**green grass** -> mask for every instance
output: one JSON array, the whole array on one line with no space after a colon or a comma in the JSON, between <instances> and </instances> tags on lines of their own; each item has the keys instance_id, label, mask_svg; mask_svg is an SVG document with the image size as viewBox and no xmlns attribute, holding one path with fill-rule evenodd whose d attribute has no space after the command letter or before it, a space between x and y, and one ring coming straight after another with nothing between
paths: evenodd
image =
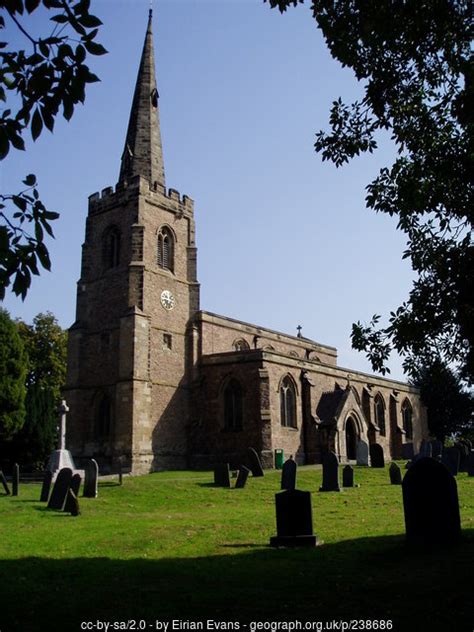
<instances>
[{"instance_id":1,"label":"green grass","mask_svg":"<svg viewBox=\"0 0 474 632\"><path fill-rule=\"evenodd\" d=\"M463 541L452 549L419 554L405 548L401 488L389 485L388 469L355 468L360 487L337 493L319 493L321 468L303 467L298 470L298 489L312 491L314 530L322 544L313 550L270 549L269 538L276 534L274 496L279 487L280 472L267 471L264 478L250 479L243 490L213 488L211 472L167 472L125 479L122 488L111 481L100 484L98 499L81 499L81 514L78 518L45 509L45 504L39 503L40 484L21 485L19 498L0 497L0 559L1 579L0 632L80 631L80 621L109 621L146 620L152 630L156 620L275 621L311 621L367 619L392 619L394 631L471 631L474 627L472 592L474 537L474 480L461 473L457 478L463 529Z\"/></svg>"}]
</instances>

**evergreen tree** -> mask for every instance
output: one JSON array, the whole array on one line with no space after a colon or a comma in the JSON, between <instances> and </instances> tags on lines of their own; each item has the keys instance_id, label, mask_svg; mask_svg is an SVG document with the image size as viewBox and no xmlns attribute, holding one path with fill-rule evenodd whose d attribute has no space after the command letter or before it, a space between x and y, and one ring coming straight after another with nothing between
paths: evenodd
<instances>
[{"instance_id":1,"label":"evergreen tree","mask_svg":"<svg viewBox=\"0 0 474 632\"><path fill-rule=\"evenodd\" d=\"M27 357L25 353L24 346L14 323L6 310L0 308L0 440L4 441L20 430L24 423L25 417L25 400L26 392L25 381L27 370Z\"/></svg>"},{"instance_id":2,"label":"evergreen tree","mask_svg":"<svg viewBox=\"0 0 474 632\"><path fill-rule=\"evenodd\" d=\"M55 445L57 436L58 416L57 409L61 396L61 389L64 385L66 372L67 334L58 324L56 319L51 312L37 314L31 326L18 320L17 327L28 354L28 370L26 378L27 391L25 423L21 431L17 433L11 445L11 451L17 460L39 469L43 467Z\"/></svg>"}]
</instances>

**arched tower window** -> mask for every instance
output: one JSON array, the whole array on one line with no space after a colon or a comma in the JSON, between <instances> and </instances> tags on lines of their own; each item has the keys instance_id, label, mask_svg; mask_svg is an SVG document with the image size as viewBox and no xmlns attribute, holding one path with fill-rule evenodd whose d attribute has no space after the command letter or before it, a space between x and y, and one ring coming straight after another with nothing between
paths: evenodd
<instances>
[{"instance_id":1,"label":"arched tower window","mask_svg":"<svg viewBox=\"0 0 474 632\"><path fill-rule=\"evenodd\" d=\"M164 226L159 230L158 234L157 257L158 266L172 272L174 271L174 238L170 229Z\"/></svg>"},{"instance_id":2,"label":"arched tower window","mask_svg":"<svg viewBox=\"0 0 474 632\"><path fill-rule=\"evenodd\" d=\"M289 376L287 376L281 381L280 392L280 417L282 426L295 428L297 427L296 420L296 391L293 382Z\"/></svg>"},{"instance_id":3,"label":"arched tower window","mask_svg":"<svg viewBox=\"0 0 474 632\"><path fill-rule=\"evenodd\" d=\"M402 413L402 425L405 432L406 439L413 440L413 423L412 419L413 415L412 407L408 399L405 399L402 405L401 411Z\"/></svg>"},{"instance_id":4,"label":"arched tower window","mask_svg":"<svg viewBox=\"0 0 474 632\"><path fill-rule=\"evenodd\" d=\"M233 343L233 347L235 351L245 351L250 349L249 344L243 339L238 339Z\"/></svg>"},{"instance_id":5,"label":"arched tower window","mask_svg":"<svg viewBox=\"0 0 474 632\"><path fill-rule=\"evenodd\" d=\"M374 401L374 415L375 423L379 428L381 436L386 436L385 409L384 401L381 395L377 394Z\"/></svg>"},{"instance_id":6,"label":"arched tower window","mask_svg":"<svg viewBox=\"0 0 474 632\"><path fill-rule=\"evenodd\" d=\"M107 439L109 436L111 428L111 403L109 397L103 393L98 401L96 409L95 422L95 437L100 440Z\"/></svg>"},{"instance_id":7,"label":"arched tower window","mask_svg":"<svg viewBox=\"0 0 474 632\"><path fill-rule=\"evenodd\" d=\"M102 260L104 269L107 270L118 266L120 262L120 232L118 228L113 226L106 229L103 234L102 241Z\"/></svg>"},{"instance_id":8,"label":"arched tower window","mask_svg":"<svg viewBox=\"0 0 474 632\"><path fill-rule=\"evenodd\" d=\"M236 431L242 430L242 399L243 401L242 389L239 383L236 379L231 379L226 385L223 392L224 406L224 429Z\"/></svg>"}]
</instances>

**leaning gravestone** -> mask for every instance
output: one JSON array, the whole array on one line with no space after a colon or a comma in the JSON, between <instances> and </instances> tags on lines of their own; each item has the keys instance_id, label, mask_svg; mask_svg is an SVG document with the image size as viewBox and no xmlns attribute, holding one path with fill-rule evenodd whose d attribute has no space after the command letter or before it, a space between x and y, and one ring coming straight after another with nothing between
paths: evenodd
<instances>
[{"instance_id":1,"label":"leaning gravestone","mask_svg":"<svg viewBox=\"0 0 474 632\"><path fill-rule=\"evenodd\" d=\"M281 478L281 490L292 490L296 489L296 483L297 465L291 456L283 465L282 469Z\"/></svg>"},{"instance_id":2,"label":"leaning gravestone","mask_svg":"<svg viewBox=\"0 0 474 632\"><path fill-rule=\"evenodd\" d=\"M384 459L384 454L383 449L381 445L376 443L370 444L370 459L372 468L384 468L385 464Z\"/></svg>"},{"instance_id":3,"label":"leaning gravestone","mask_svg":"<svg viewBox=\"0 0 474 632\"><path fill-rule=\"evenodd\" d=\"M411 460L414 456L414 446L412 442L408 443L402 444L402 459L409 459Z\"/></svg>"},{"instance_id":4,"label":"leaning gravestone","mask_svg":"<svg viewBox=\"0 0 474 632\"><path fill-rule=\"evenodd\" d=\"M437 440L432 440L434 441L431 441L432 452L431 456L434 458L440 457L442 456L443 448L443 444L441 441Z\"/></svg>"},{"instance_id":5,"label":"leaning gravestone","mask_svg":"<svg viewBox=\"0 0 474 632\"><path fill-rule=\"evenodd\" d=\"M400 467L395 463L391 463L389 469L390 481L392 485L401 485L402 483L402 479Z\"/></svg>"},{"instance_id":6,"label":"leaning gravestone","mask_svg":"<svg viewBox=\"0 0 474 632\"><path fill-rule=\"evenodd\" d=\"M69 488L65 504L64 512L71 513L72 516L76 516L80 515L80 510L78 498L74 493L72 489Z\"/></svg>"},{"instance_id":7,"label":"leaning gravestone","mask_svg":"<svg viewBox=\"0 0 474 632\"><path fill-rule=\"evenodd\" d=\"M253 477L263 477L264 475L263 469L258 455L256 451L252 448L248 448L247 454L248 466L252 473Z\"/></svg>"},{"instance_id":8,"label":"leaning gravestone","mask_svg":"<svg viewBox=\"0 0 474 632\"><path fill-rule=\"evenodd\" d=\"M456 480L446 467L433 458L425 457L418 460L408 471L405 476L402 484L407 543L421 548L432 547L436 548L454 543L460 537L460 516Z\"/></svg>"},{"instance_id":9,"label":"leaning gravestone","mask_svg":"<svg viewBox=\"0 0 474 632\"><path fill-rule=\"evenodd\" d=\"M84 485L83 492L83 496L89 498L96 498L98 494L98 475L99 471L97 462L93 459L90 459L86 465L85 470Z\"/></svg>"},{"instance_id":10,"label":"leaning gravestone","mask_svg":"<svg viewBox=\"0 0 474 632\"><path fill-rule=\"evenodd\" d=\"M446 466L453 476L455 476L459 473L460 453L458 449L454 447L449 447L444 449L442 457L442 463Z\"/></svg>"},{"instance_id":11,"label":"leaning gravestone","mask_svg":"<svg viewBox=\"0 0 474 632\"><path fill-rule=\"evenodd\" d=\"M12 480L12 496L18 496L19 490L19 484L20 476L19 465L15 463L13 467Z\"/></svg>"},{"instance_id":12,"label":"leaning gravestone","mask_svg":"<svg viewBox=\"0 0 474 632\"><path fill-rule=\"evenodd\" d=\"M217 464L214 468L214 485L220 487L230 487L230 480L229 463L225 463L221 464Z\"/></svg>"},{"instance_id":13,"label":"leaning gravestone","mask_svg":"<svg viewBox=\"0 0 474 632\"><path fill-rule=\"evenodd\" d=\"M79 491L81 483L81 478L80 474L76 474L72 476L70 484L63 511L67 513L73 513L76 509L76 502L79 495ZM72 491L72 495L68 493Z\"/></svg>"},{"instance_id":14,"label":"leaning gravestone","mask_svg":"<svg viewBox=\"0 0 474 632\"><path fill-rule=\"evenodd\" d=\"M474 475L474 451L471 451L468 458L467 472L469 477L473 477Z\"/></svg>"},{"instance_id":15,"label":"leaning gravestone","mask_svg":"<svg viewBox=\"0 0 474 632\"><path fill-rule=\"evenodd\" d=\"M320 492L339 492L340 490L338 474L339 465L337 455L333 452L329 452L324 455L322 461L322 475L323 473L322 485L319 489Z\"/></svg>"},{"instance_id":16,"label":"leaning gravestone","mask_svg":"<svg viewBox=\"0 0 474 632\"><path fill-rule=\"evenodd\" d=\"M235 488L240 489L240 488L244 488L247 481L247 479L250 473L250 470L246 467L242 465L241 465L238 471L237 479L235 484Z\"/></svg>"},{"instance_id":17,"label":"leaning gravestone","mask_svg":"<svg viewBox=\"0 0 474 632\"><path fill-rule=\"evenodd\" d=\"M313 532L311 498L311 492L295 490L286 490L275 495L277 532L277 536L270 537L270 546L316 546L316 537Z\"/></svg>"},{"instance_id":18,"label":"leaning gravestone","mask_svg":"<svg viewBox=\"0 0 474 632\"><path fill-rule=\"evenodd\" d=\"M420 445L419 455L422 457L431 457L432 455L432 448L431 443L423 440Z\"/></svg>"},{"instance_id":19,"label":"leaning gravestone","mask_svg":"<svg viewBox=\"0 0 474 632\"><path fill-rule=\"evenodd\" d=\"M5 476L2 470L0 470L0 481L2 484L6 495L10 495L10 490Z\"/></svg>"},{"instance_id":20,"label":"leaning gravestone","mask_svg":"<svg viewBox=\"0 0 474 632\"><path fill-rule=\"evenodd\" d=\"M40 498L40 502L48 502L51 486L53 475L52 471L46 470L44 473L43 481Z\"/></svg>"},{"instance_id":21,"label":"leaning gravestone","mask_svg":"<svg viewBox=\"0 0 474 632\"><path fill-rule=\"evenodd\" d=\"M364 466L369 466L369 447L367 443L363 440L359 440L357 444L356 453L356 461L357 465Z\"/></svg>"},{"instance_id":22,"label":"leaning gravestone","mask_svg":"<svg viewBox=\"0 0 474 632\"><path fill-rule=\"evenodd\" d=\"M47 507L50 509L62 510L64 506L72 477L72 472L71 468L62 468L58 473Z\"/></svg>"},{"instance_id":23,"label":"leaning gravestone","mask_svg":"<svg viewBox=\"0 0 474 632\"><path fill-rule=\"evenodd\" d=\"M354 487L354 471L351 465L346 465L343 469L342 478L343 484L342 482L343 487Z\"/></svg>"}]
</instances>

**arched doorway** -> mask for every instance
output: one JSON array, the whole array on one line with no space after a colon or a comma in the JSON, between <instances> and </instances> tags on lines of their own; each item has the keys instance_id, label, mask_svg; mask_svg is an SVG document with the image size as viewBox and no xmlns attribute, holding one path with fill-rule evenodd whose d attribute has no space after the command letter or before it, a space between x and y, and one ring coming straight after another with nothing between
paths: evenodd
<instances>
[{"instance_id":1,"label":"arched doorway","mask_svg":"<svg viewBox=\"0 0 474 632\"><path fill-rule=\"evenodd\" d=\"M356 460L357 442L357 429L355 421L353 417L349 416L346 421L345 433L346 443L346 454L348 460Z\"/></svg>"}]
</instances>

